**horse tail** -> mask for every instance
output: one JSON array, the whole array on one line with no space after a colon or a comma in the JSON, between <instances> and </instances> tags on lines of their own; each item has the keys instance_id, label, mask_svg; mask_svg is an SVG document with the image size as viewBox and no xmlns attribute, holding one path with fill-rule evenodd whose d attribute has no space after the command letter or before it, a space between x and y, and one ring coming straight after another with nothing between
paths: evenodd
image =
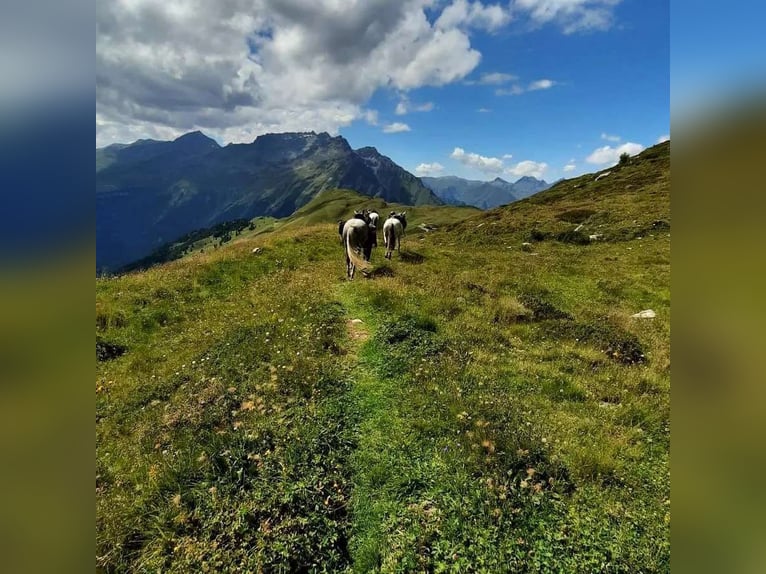
<instances>
[{"instance_id":1,"label":"horse tail","mask_svg":"<svg viewBox=\"0 0 766 574\"><path fill-rule=\"evenodd\" d=\"M352 230L350 229L346 236L346 252L349 259L350 259L354 266L359 268L366 272L370 267L369 263L362 258L351 245L351 240Z\"/></svg>"},{"instance_id":2,"label":"horse tail","mask_svg":"<svg viewBox=\"0 0 766 574\"><path fill-rule=\"evenodd\" d=\"M388 226L384 226L384 238L385 244L387 251L391 251L395 248L396 234L394 225L390 225Z\"/></svg>"}]
</instances>

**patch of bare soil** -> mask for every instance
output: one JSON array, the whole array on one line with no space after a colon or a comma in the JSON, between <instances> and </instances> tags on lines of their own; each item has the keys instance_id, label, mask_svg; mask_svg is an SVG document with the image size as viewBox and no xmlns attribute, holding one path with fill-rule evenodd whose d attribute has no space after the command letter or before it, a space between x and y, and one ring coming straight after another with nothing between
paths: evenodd
<instances>
[{"instance_id":1,"label":"patch of bare soil","mask_svg":"<svg viewBox=\"0 0 766 574\"><path fill-rule=\"evenodd\" d=\"M362 343L369 338L369 333L361 319L351 319L346 322L346 324L349 337L352 341Z\"/></svg>"}]
</instances>

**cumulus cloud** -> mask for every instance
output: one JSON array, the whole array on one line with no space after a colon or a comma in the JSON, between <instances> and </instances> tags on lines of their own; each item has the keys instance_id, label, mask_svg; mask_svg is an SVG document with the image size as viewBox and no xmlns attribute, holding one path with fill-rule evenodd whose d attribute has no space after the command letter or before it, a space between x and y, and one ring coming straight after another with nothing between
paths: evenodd
<instances>
[{"instance_id":1,"label":"cumulus cloud","mask_svg":"<svg viewBox=\"0 0 766 574\"><path fill-rule=\"evenodd\" d=\"M552 23L560 27L567 34L586 31L605 30L611 27L613 22L613 10L622 0L516 0L514 5L516 9L527 15L534 24L541 25Z\"/></svg>"},{"instance_id":2,"label":"cumulus cloud","mask_svg":"<svg viewBox=\"0 0 766 574\"><path fill-rule=\"evenodd\" d=\"M662 143L663 143L670 140L670 135L668 134L663 135L659 136L656 142L657 144Z\"/></svg>"},{"instance_id":3,"label":"cumulus cloud","mask_svg":"<svg viewBox=\"0 0 766 574\"><path fill-rule=\"evenodd\" d=\"M447 29L458 27L472 27L493 32L507 24L511 18L510 12L498 4L486 6L479 1L471 2L464 0L453 0L453 2L444 9L436 22L436 28Z\"/></svg>"},{"instance_id":4,"label":"cumulus cloud","mask_svg":"<svg viewBox=\"0 0 766 574\"><path fill-rule=\"evenodd\" d=\"M645 148L640 144L631 142L627 142L617 147L604 146L593 151L585 160L589 163L600 165L605 164L614 164L618 162L620 156L624 153L628 153L631 157L641 152Z\"/></svg>"},{"instance_id":5,"label":"cumulus cloud","mask_svg":"<svg viewBox=\"0 0 766 574\"><path fill-rule=\"evenodd\" d=\"M491 174L495 174L500 173L503 169L503 162L500 158L483 156L475 153L467 153L463 148L455 147L450 157L469 167L474 168L484 173Z\"/></svg>"},{"instance_id":6,"label":"cumulus cloud","mask_svg":"<svg viewBox=\"0 0 766 574\"><path fill-rule=\"evenodd\" d=\"M420 177L425 176L437 176L441 174L444 170L444 166L437 162L431 163L422 163L418 165L415 169L415 174Z\"/></svg>"},{"instance_id":7,"label":"cumulus cloud","mask_svg":"<svg viewBox=\"0 0 766 574\"><path fill-rule=\"evenodd\" d=\"M563 172L571 172L575 170L576 169L576 165L572 159L571 161L566 164L563 168Z\"/></svg>"},{"instance_id":8,"label":"cumulus cloud","mask_svg":"<svg viewBox=\"0 0 766 574\"><path fill-rule=\"evenodd\" d=\"M600 137L604 140L614 142L619 142L621 139L621 137L617 135L610 135L606 133L602 133Z\"/></svg>"},{"instance_id":9,"label":"cumulus cloud","mask_svg":"<svg viewBox=\"0 0 766 574\"><path fill-rule=\"evenodd\" d=\"M201 129L222 141L250 141L257 135L271 131L315 130L333 133L359 119L370 121L371 117L363 107L375 91L383 87L405 91L427 86L439 86L462 80L479 65L481 54L470 45L470 29L496 31L510 21L509 11L499 5L455 0L444 5L427 0L372 0L348 4L330 0L220 0L212 3L199 0L143 0L139 2L104 0L96 5L96 103L97 145L151 136L172 137L192 129ZM436 19L425 14L437 12Z\"/></svg>"},{"instance_id":10,"label":"cumulus cloud","mask_svg":"<svg viewBox=\"0 0 766 574\"><path fill-rule=\"evenodd\" d=\"M388 124L383 127L383 133L393 133L408 132L412 129L405 123L397 122L393 122L395 123Z\"/></svg>"},{"instance_id":11,"label":"cumulus cloud","mask_svg":"<svg viewBox=\"0 0 766 574\"><path fill-rule=\"evenodd\" d=\"M531 176L539 179L542 178L548 167L547 163L543 162L537 162L529 160L524 160L505 169L504 173L516 177Z\"/></svg>"},{"instance_id":12,"label":"cumulus cloud","mask_svg":"<svg viewBox=\"0 0 766 574\"><path fill-rule=\"evenodd\" d=\"M521 161L514 165L506 165L504 160L508 160L514 157L510 154L503 154L502 158L483 156L476 153L466 152L463 148L455 147L450 157L469 167L476 169L489 176L496 176L501 173L511 176L521 177L524 176L530 176L541 178L548 167L547 163L528 160Z\"/></svg>"}]
</instances>

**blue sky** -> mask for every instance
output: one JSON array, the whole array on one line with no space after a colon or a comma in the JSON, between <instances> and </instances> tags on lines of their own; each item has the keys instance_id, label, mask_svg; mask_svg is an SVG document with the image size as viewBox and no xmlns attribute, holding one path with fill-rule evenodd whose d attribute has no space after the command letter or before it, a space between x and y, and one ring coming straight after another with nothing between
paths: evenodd
<instances>
[{"instance_id":1,"label":"blue sky","mask_svg":"<svg viewBox=\"0 0 766 574\"><path fill-rule=\"evenodd\" d=\"M566 34L555 26L544 26L534 30L512 27L494 34L483 33L472 38L472 43L482 54L481 62L467 79L478 80L483 74L502 73L519 78L499 85L466 84L465 80L437 88L425 87L405 94L414 105L433 102L433 111L396 115L395 110L399 99L394 91L379 91L368 104L379 111L379 124L405 123L412 131L386 134L377 127L359 121L340 130L353 146L373 145L413 173L420 164L438 163L444 167L442 173L477 179L489 179L495 175L512 180L519 176L502 172L482 171L450 157L455 147L490 158L512 157L503 161L503 166L512 166L525 159L549 165L542 176L549 181L601 169L606 165L586 161L593 151L606 146L616 149L630 141L648 148L670 132L669 75L669 24L668 3L660 0L627 0L614 8L614 23L608 30ZM498 90L510 90L515 84L524 87L540 79L551 79L553 87L511 95L497 95ZM567 164L577 166L571 171L562 171Z\"/></svg>"},{"instance_id":2,"label":"blue sky","mask_svg":"<svg viewBox=\"0 0 766 574\"><path fill-rule=\"evenodd\" d=\"M215 3L107 0L97 5L97 146L149 137L166 140L197 128L223 143L249 141L263 132L322 130L345 136L354 148L370 145L417 175L452 175L487 180L498 176L513 181L526 174L552 181L602 169L615 162L623 150L633 154L667 136L670 130L669 9L667 0L518 0L498 2L435 0L225 0Z\"/></svg>"}]
</instances>

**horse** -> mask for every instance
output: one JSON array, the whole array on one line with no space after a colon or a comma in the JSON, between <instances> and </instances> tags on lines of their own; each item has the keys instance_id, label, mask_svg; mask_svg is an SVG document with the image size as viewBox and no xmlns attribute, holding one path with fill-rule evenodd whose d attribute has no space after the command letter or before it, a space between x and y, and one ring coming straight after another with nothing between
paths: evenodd
<instances>
[{"instance_id":1,"label":"horse","mask_svg":"<svg viewBox=\"0 0 766 574\"><path fill-rule=\"evenodd\" d=\"M379 220L380 216L376 211L373 210L368 212L370 230L372 234L370 243L371 247L377 247L377 229L379 224Z\"/></svg>"},{"instance_id":2,"label":"horse","mask_svg":"<svg viewBox=\"0 0 766 574\"><path fill-rule=\"evenodd\" d=\"M407 225L406 216L406 212L396 213L392 211L383 226L383 232L386 251L385 258L390 259L395 248L400 253L401 238L404 234Z\"/></svg>"},{"instance_id":3,"label":"horse","mask_svg":"<svg viewBox=\"0 0 766 574\"><path fill-rule=\"evenodd\" d=\"M347 275L349 279L353 279L357 267L361 268L363 273L366 273L369 268L369 261L371 249L369 246L370 240L370 229L367 223L363 217L356 217L356 213L354 217L345 222L341 233L342 239L346 253Z\"/></svg>"},{"instance_id":4,"label":"horse","mask_svg":"<svg viewBox=\"0 0 766 574\"><path fill-rule=\"evenodd\" d=\"M364 221L368 224L370 223L369 213L366 209L361 211L355 210L352 219L358 219ZM343 229L345 224L347 220L339 219L337 223L338 223L338 232L340 239L341 246L344 244L343 235Z\"/></svg>"}]
</instances>

